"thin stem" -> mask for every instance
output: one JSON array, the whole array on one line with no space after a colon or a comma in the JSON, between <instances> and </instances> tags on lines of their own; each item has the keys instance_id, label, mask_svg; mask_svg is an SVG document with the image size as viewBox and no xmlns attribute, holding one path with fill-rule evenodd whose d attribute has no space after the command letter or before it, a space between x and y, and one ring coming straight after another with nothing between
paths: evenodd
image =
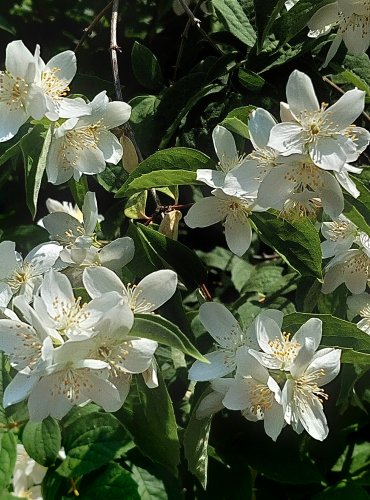
<instances>
[{"instance_id":1,"label":"thin stem","mask_svg":"<svg viewBox=\"0 0 370 500\"><path fill-rule=\"evenodd\" d=\"M111 0L97 15L93 20L88 27L83 30L84 32L81 38L77 44L74 51L77 52L77 51L81 46L90 32L92 31L95 26L108 10L112 4L113 0Z\"/></svg>"},{"instance_id":2,"label":"thin stem","mask_svg":"<svg viewBox=\"0 0 370 500\"><path fill-rule=\"evenodd\" d=\"M336 90L342 94L346 94L345 93L342 89L326 76L323 76L322 78L324 82L328 83L331 86ZM370 122L370 115L364 111L363 110L362 114L366 119L367 120Z\"/></svg>"},{"instance_id":3,"label":"thin stem","mask_svg":"<svg viewBox=\"0 0 370 500\"><path fill-rule=\"evenodd\" d=\"M112 5L111 25L110 46L112 69L113 78L116 96L117 100L123 101L123 97L122 93L120 80L119 75L118 61L117 56L117 51L121 52L121 48L117 45L117 26L118 16L119 0L113 0ZM129 123L127 121L123 126L123 130L125 135L130 139L134 146L138 157L139 163L143 162L143 156L137 143L132 129Z\"/></svg>"},{"instance_id":4,"label":"thin stem","mask_svg":"<svg viewBox=\"0 0 370 500\"><path fill-rule=\"evenodd\" d=\"M202 35L211 45L218 53L219 55L223 56L224 54L223 52L215 43L209 36L201 26L201 21L197 18L196 18L194 14L190 9L184 0L179 0L185 12L188 16L191 23L192 24L197 28Z\"/></svg>"}]
</instances>

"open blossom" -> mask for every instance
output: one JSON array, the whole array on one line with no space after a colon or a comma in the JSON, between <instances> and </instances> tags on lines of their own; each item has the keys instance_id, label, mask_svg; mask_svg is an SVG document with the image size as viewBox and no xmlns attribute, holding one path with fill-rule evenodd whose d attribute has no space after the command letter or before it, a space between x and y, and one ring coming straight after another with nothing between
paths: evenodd
<instances>
[{"instance_id":1,"label":"open blossom","mask_svg":"<svg viewBox=\"0 0 370 500\"><path fill-rule=\"evenodd\" d=\"M370 294L365 292L360 294L351 296L347 298L347 303L348 307L347 316L351 322L357 315L361 318L357 323L357 327L366 333L370 335Z\"/></svg>"},{"instance_id":2,"label":"open blossom","mask_svg":"<svg viewBox=\"0 0 370 500\"><path fill-rule=\"evenodd\" d=\"M17 454L15 467L14 469L12 482L13 484L13 492L16 497L21 498L26 498L34 500L43 500L41 489L41 483L47 471L47 468L39 464L29 456L22 444L17 444Z\"/></svg>"},{"instance_id":3,"label":"open blossom","mask_svg":"<svg viewBox=\"0 0 370 500\"><path fill-rule=\"evenodd\" d=\"M344 283L351 293L356 294L360 294L364 292L369 281L370 283L370 237L365 233L361 232L356 243L359 246L356 248L352 248L338 255L334 256L327 266L322 289L322 293L327 294L335 290L340 284Z\"/></svg>"},{"instance_id":4,"label":"open blossom","mask_svg":"<svg viewBox=\"0 0 370 500\"><path fill-rule=\"evenodd\" d=\"M341 349L325 348L315 352L317 347L313 338L306 337L298 354L294 360L290 368L290 374L284 386L282 393L282 400L285 421L292 426L295 431L299 433L305 429L313 438L321 441L325 439L329 431L324 413L322 404L328 397L321 387L331 381L338 375L340 368L340 363Z\"/></svg>"},{"instance_id":5,"label":"open blossom","mask_svg":"<svg viewBox=\"0 0 370 500\"><path fill-rule=\"evenodd\" d=\"M308 26L310 29L308 36L316 38L325 34L333 27L338 27L337 33L328 52L325 60L324 67L328 64L335 55L343 39L349 53L357 55L366 52L369 46L370 40L370 4L369 0L338 0L324 6L317 11L308 22Z\"/></svg>"},{"instance_id":6,"label":"open blossom","mask_svg":"<svg viewBox=\"0 0 370 500\"><path fill-rule=\"evenodd\" d=\"M19 129L28 119L30 115L28 108L30 88L35 78L36 70L34 57L21 41L17 40L8 44L6 49L5 70L0 72L0 142L7 141L16 135Z\"/></svg>"},{"instance_id":7,"label":"open blossom","mask_svg":"<svg viewBox=\"0 0 370 500\"><path fill-rule=\"evenodd\" d=\"M237 368L235 377L229 387L222 402L225 407L234 410L241 410L244 417L249 420L254 421L264 420L265 433L275 441L280 433L284 425L284 420L283 409L281 405L281 390L278 384L270 375L267 369L260 364L248 351L247 347L242 347L237 351L236 358Z\"/></svg>"},{"instance_id":8,"label":"open blossom","mask_svg":"<svg viewBox=\"0 0 370 500\"><path fill-rule=\"evenodd\" d=\"M296 153L309 155L313 163L322 169L340 172L347 161L352 161L359 154L356 143L351 134L353 121L364 111L365 92L356 88L347 92L335 103L329 107L324 103L320 105L318 101L310 78L306 74L294 69L288 80L286 91L289 110L295 121L279 123L272 128L268 145L285 155ZM367 136L367 143L369 142L370 134L364 130L363 134Z\"/></svg>"},{"instance_id":9,"label":"open blossom","mask_svg":"<svg viewBox=\"0 0 370 500\"><path fill-rule=\"evenodd\" d=\"M210 361L209 365L200 361L195 361L189 372L189 378L192 380L203 381L215 379L230 374L235 370L236 364L236 354L239 348L245 346L251 348L258 348L256 331L258 320L254 320L248 329L244 330L230 311L224 305L214 302L209 302L201 305L199 311L199 318L201 322L217 343L216 349L204 356ZM271 310L266 310L257 317L274 317L278 322L282 321L282 312Z\"/></svg>"},{"instance_id":10,"label":"open blossom","mask_svg":"<svg viewBox=\"0 0 370 500\"><path fill-rule=\"evenodd\" d=\"M338 217L344 209L344 200L342 191L340 185L334 175L314 164L308 155L294 154L284 157L280 157L278 165L270 170L262 181L258 192L257 201L260 206L267 208L274 208L288 214L296 212L298 215L315 214L318 206L322 205L325 212L333 218ZM291 206L287 207L287 203L291 202Z\"/></svg>"},{"instance_id":11,"label":"open blossom","mask_svg":"<svg viewBox=\"0 0 370 500\"><path fill-rule=\"evenodd\" d=\"M0 259L1 263L0 274L0 307L6 307L14 295L24 295L27 301L31 301L41 283L44 273L51 269L54 265L58 258L62 248L54 242L40 244L28 253L24 260L19 253L15 251L15 243L10 241L3 241L0 245Z\"/></svg>"},{"instance_id":12,"label":"open blossom","mask_svg":"<svg viewBox=\"0 0 370 500\"><path fill-rule=\"evenodd\" d=\"M321 226L321 232L325 239L321 244L321 247L323 258L334 257L332 256L340 254L349 250L358 237L359 231L357 227L348 219L344 215L340 215L339 217L331 222L323 222Z\"/></svg>"},{"instance_id":13,"label":"open blossom","mask_svg":"<svg viewBox=\"0 0 370 500\"><path fill-rule=\"evenodd\" d=\"M231 251L237 255L241 256L249 249L252 239L252 230L249 218L250 214L254 211L265 211L251 199L227 194L222 189L218 188L212 191L213 196L204 198L194 204L183 219L190 228L205 227L219 222L224 221L225 235L227 244Z\"/></svg>"},{"instance_id":14,"label":"open blossom","mask_svg":"<svg viewBox=\"0 0 370 500\"><path fill-rule=\"evenodd\" d=\"M30 93L29 105L28 109L32 117L38 120L45 116L50 120L55 121L61 118L68 118L91 114L91 107L80 98L73 99L65 97L69 90L69 85L76 74L77 66L75 52L68 50L58 54L45 63L40 56L40 48L37 44L34 57L35 61L35 78Z\"/></svg>"},{"instance_id":15,"label":"open blossom","mask_svg":"<svg viewBox=\"0 0 370 500\"><path fill-rule=\"evenodd\" d=\"M121 144L110 129L117 127L128 121L132 109L127 103L116 101L110 103L105 91L97 95L90 104L92 109L91 115L78 118L70 118L59 127L55 131L47 158L46 169L49 182L59 185L72 177L78 181L83 173L90 175L102 172L105 168L106 162L116 164L121 160L123 152Z\"/></svg>"}]
</instances>

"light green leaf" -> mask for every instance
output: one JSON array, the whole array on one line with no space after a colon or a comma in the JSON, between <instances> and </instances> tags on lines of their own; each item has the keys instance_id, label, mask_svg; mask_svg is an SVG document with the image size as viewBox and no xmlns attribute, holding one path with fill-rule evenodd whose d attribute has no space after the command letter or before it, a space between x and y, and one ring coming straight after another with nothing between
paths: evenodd
<instances>
[{"instance_id":1,"label":"light green leaf","mask_svg":"<svg viewBox=\"0 0 370 500\"><path fill-rule=\"evenodd\" d=\"M228 30L237 38L246 45L250 47L253 47L256 41L256 34L247 16L242 7L243 3L241 0L212 0L213 5L219 18Z\"/></svg>"},{"instance_id":2,"label":"light green leaf","mask_svg":"<svg viewBox=\"0 0 370 500\"><path fill-rule=\"evenodd\" d=\"M6 488L9 484L11 480L16 460L16 438L12 432L1 432L0 435L0 491Z\"/></svg>"},{"instance_id":3,"label":"light green leaf","mask_svg":"<svg viewBox=\"0 0 370 500\"><path fill-rule=\"evenodd\" d=\"M249 139L248 121L250 113L255 109L255 106L243 106L235 109L231 111L221 123L221 125L225 127L229 130L245 138L245 139Z\"/></svg>"},{"instance_id":4,"label":"light green leaf","mask_svg":"<svg viewBox=\"0 0 370 500\"><path fill-rule=\"evenodd\" d=\"M141 375L136 376L131 385L130 393L123 406L117 413L117 415L132 437L135 443L143 454L152 460L162 465L176 477L178 473L177 469L180 459L180 447L177 432L177 426L174 414L172 403L160 372L158 372L159 386L153 389L147 387Z\"/></svg>"},{"instance_id":5,"label":"light green leaf","mask_svg":"<svg viewBox=\"0 0 370 500\"><path fill-rule=\"evenodd\" d=\"M132 49L131 56L132 65L134 74L138 82L143 86L150 89L157 90L163 88L163 78L160 66L156 57L151 50L136 41L135 41Z\"/></svg>"},{"instance_id":6,"label":"light green leaf","mask_svg":"<svg viewBox=\"0 0 370 500\"><path fill-rule=\"evenodd\" d=\"M311 276L322 279L322 258L319 235L315 227L308 219L304 219L295 221L285 221L268 212L263 213L254 213L251 217L259 232L262 239L279 253L290 266L304 276Z\"/></svg>"},{"instance_id":7,"label":"light green leaf","mask_svg":"<svg viewBox=\"0 0 370 500\"><path fill-rule=\"evenodd\" d=\"M59 423L51 417L49 417L41 422L28 422L25 427L22 434L22 442L28 454L38 463L46 467L52 465L55 461L61 448L61 433Z\"/></svg>"},{"instance_id":8,"label":"light green leaf","mask_svg":"<svg viewBox=\"0 0 370 500\"><path fill-rule=\"evenodd\" d=\"M53 133L53 125L50 126L44 135L44 127L40 125L37 125L19 141L23 157L25 171L26 197L27 205L34 219L36 213L38 196L42 179L46 165L47 156L50 146Z\"/></svg>"},{"instance_id":9,"label":"light green leaf","mask_svg":"<svg viewBox=\"0 0 370 500\"><path fill-rule=\"evenodd\" d=\"M135 320L132 328L129 333L130 336L134 336L146 338L157 341L157 342L177 349L184 353L189 355L198 360L207 362L203 355L196 349L182 332L177 325L158 315L142 314L135 314Z\"/></svg>"},{"instance_id":10,"label":"light green leaf","mask_svg":"<svg viewBox=\"0 0 370 500\"><path fill-rule=\"evenodd\" d=\"M253 92L257 92L261 90L265 83L265 79L260 76L252 71L251 70L247 70L240 68L238 72L238 77L241 84L247 89Z\"/></svg>"},{"instance_id":11,"label":"light green leaf","mask_svg":"<svg viewBox=\"0 0 370 500\"><path fill-rule=\"evenodd\" d=\"M124 451L129 439L126 433L117 419L114 415L102 412L96 405L89 405L81 408L75 406L62 421L62 428L63 442L66 454L66 458L58 468L57 471L61 476L69 478L79 476L95 470L99 468L103 465L120 456Z\"/></svg>"},{"instance_id":12,"label":"light green leaf","mask_svg":"<svg viewBox=\"0 0 370 500\"><path fill-rule=\"evenodd\" d=\"M128 200L124 212L125 216L132 219L145 219L146 217L145 213L147 198L147 191L143 191L138 193L133 194Z\"/></svg>"},{"instance_id":13,"label":"light green leaf","mask_svg":"<svg viewBox=\"0 0 370 500\"><path fill-rule=\"evenodd\" d=\"M175 184L192 184L196 183L196 170L202 168L215 168L215 162L204 154L196 150L189 148L176 147L170 149L159 151L155 153L143 161L129 176L127 180L117 192L115 197L128 197L137 192L155 187L172 186Z\"/></svg>"}]
</instances>

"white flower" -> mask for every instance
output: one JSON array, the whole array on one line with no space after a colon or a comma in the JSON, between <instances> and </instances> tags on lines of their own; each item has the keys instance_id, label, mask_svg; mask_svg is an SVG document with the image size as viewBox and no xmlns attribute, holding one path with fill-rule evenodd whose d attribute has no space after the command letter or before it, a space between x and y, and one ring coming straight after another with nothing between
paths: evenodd
<instances>
[{"instance_id":1,"label":"white flower","mask_svg":"<svg viewBox=\"0 0 370 500\"><path fill-rule=\"evenodd\" d=\"M317 209L317 203L316 199L320 199L325 212L333 218L338 217L344 209L344 200L342 191L340 186L334 175L314 164L308 155L293 154L286 157L280 157L278 166L272 168L262 181L258 192L257 203L261 206L267 208L269 207L281 210L285 213L289 212L286 206L286 202L291 200L293 204L296 203L295 211L300 215L315 213Z\"/></svg>"},{"instance_id":2,"label":"white flower","mask_svg":"<svg viewBox=\"0 0 370 500\"><path fill-rule=\"evenodd\" d=\"M201 305L199 311L199 318L201 322L206 329L217 342L216 350L204 356L211 362L207 364L196 360L189 372L189 377L191 380L204 381L215 379L229 374L234 371L236 364L236 353L239 348L243 346L257 348L256 329L257 320L254 321L249 328L243 330L233 315L224 305L214 302L208 302ZM266 310L260 316L274 317L278 321L282 321L282 314L280 311Z\"/></svg>"},{"instance_id":3,"label":"white flower","mask_svg":"<svg viewBox=\"0 0 370 500\"><path fill-rule=\"evenodd\" d=\"M7 141L16 135L21 125L25 123L30 115L28 108L30 86L34 82L36 71L34 57L28 49L24 45L22 41L18 40L8 44L6 49L5 70L0 72L0 142Z\"/></svg>"},{"instance_id":4,"label":"white flower","mask_svg":"<svg viewBox=\"0 0 370 500\"><path fill-rule=\"evenodd\" d=\"M283 409L281 405L281 390L278 384L270 375L267 369L265 368L249 353L247 348L241 347L236 354L237 372L222 402L225 407L232 410L241 410L244 417L249 420L254 421L264 420L265 433L275 441L280 433L284 425L284 420Z\"/></svg>"},{"instance_id":5,"label":"white flower","mask_svg":"<svg viewBox=\"0 0 370 500\"><path fill-rule=\"evenodd\" d=\"M49 182L56 184L60 184L68 180L72 177L78 181L83 173L90 175L102 172L106 166L106 162L116 164L121 160L123 152L121 144L115 136L109 130L119 126L128 121L132 109L127 103L116 101L110 103L104 91L97 95L90 104L92 108L91 116L84 116L80 118L70 118L55 130L47 158L46 169Z\"/></svg>"},{"instance_id":6,"label":"white flower","mask_svg":"<svg viewBox=\"0 0 370 500\"><path fill-rule=\"evenodd\" d=\"M322 404L328 397L321 387L331 381L338 375L340 368L340 363L341 349L325 348L315 353L317 347L313 338L306 338L301 348L290 369L290 376L284 386L282 393L282 400L285 421L292 426L295 431L299 433L304 429L314 438L321 441L325 439L328 433L328 427Z\"/></svg>"},{"instance_id":7,"label":"white flower","mask_svg":"<svg viewBox=\"0 0 370 500\"><path fill-rule=\"evenodd\" d=\"M82 208L82 221L65 211L55 211L46 216L42 220L42 224L49 233L51 239L58 242L64 246L70 246L76 243L82 246L88 246L94 241L96 225L98 221L98 211L95 192L87 192L84 198L84 202Z\"/></svg>"},{"instance_id":8,"label":"white flower","mask_svg":"<svg viewBox=\"0 0 370 500\"><path fill-rule=\"evenodd\" d=\"M203 398L200 402L197 408L196 413L196 418L201 419L209 417L215 413L225 408L223 400L228 390L233 382L233 378L218 378L211 381L210 384L212 391Z\"/></svg>"},{"instance_id":9,"label":"white flower","mask_svg":"<svg viewBox=\"0 0 370 500\"><path fill-rule=\"evenodd\" d=\"M83 223L83 214L77 204L74 205L70 202L64 201L60 202L57 200L50 198L46 199L46 206L49 213L62 212L66 213L77 219L81 223ZM104 217L100 214L98 214L98 222L104 221ZM43 227L42 218L37 224Z\"/></svg>"},{"instance_id":10,"label":"white flower","mask_svg":"<svg viewBox=\"0 0 370 500\"><path fill-rule=\"evenodd\" d=\"M326 272L322 289L322 293L327 294L335 290L340 284L344 283L351 293L356 294L360 294L364 292L367 284L370 280L370 245L369 236L361 232L357 241L359 248L349 250L333 257L326 268Z\"/></svg>"},{"instance_id":11,"label":"white flower","mask_svg":"<svg viewBox=\"0 0 370 500\"><path fill-rule=\"evenodd\" d=\"M370 294L365 292L357 295L348 296L347 301L348 308L347 315L349 320L352 321L355 316L359 316L363 319L357 322L357 327L369 335L370 335Z\"/></svg>"},{"instance_id":12,"label":"white flower","mask_svg":"<svg viewBox=\"0 0 370 500\"><path fill-rule=\"evenodd\" d=\"M68 50L56 55L46 63L41 59L39 46L37 45L34 57L36 70L35 79L30 90L29 103L28 109L32 117L39 120L45 116L50 120L55 121L61 118L68 118L91 114L91 106L85 103L82 98L71 99L65 97L69 90L69 85L76 73L77 68L76 57L73 51Z\"/></svg>"},{"instance_id":13,"label":"white flower","mask_svg":"<svg viewBox=\"0 0 370 500\"><path fill-rule=\"evenodd\" d=\"M226 242L231 251L241 257L248 249L251 243L252 237L252 229L249 220L250 214L254 211L264 211L252 200L227 194L221 189L217 188L212 191L213 196L204 198L194 204L190 209L184 219L185 223L192 228L201 227L205 227L219 222L224 221Z\"/></svg>"},{"instance_id":14,"label":"white flower","mask_svg":"<svg viewBox=\"0 0 370 500\"><path fill-rule=\"evenodd\" d=\"M336 53L343 39L349 53L357 55L366 52L370 42L370 4L369 0L339 0L322 7L314 14L308 23L310 30L308 36L315 38L327 33L334 26L338 26L338 31L326 57L324 67L327 66Z\"/></svg>"},{"instance_id":15,"label":"white flower","mask_svg":"<svg viewBox=\"0 0 370 500\"><path fill-rule=\"evenodd\" d=\"M0 259L1 263L0 274L0 306L7 306L9 302L14 295L25 295L27 301L31 302L33 296L36 292L42 281L42 277L45 272L52 268L58 258L62 248L58 245L54 243L46 243L36 246L23 260L20 254L15 251L15 243L10 241L5 241L0 244Z\"/></svg>"},{"instance_id":16,"label":"white flower","mask_svg":"<svg viewBox=\"0 0 370 500\"><path fill-rule=\"evenodd\" d=\"M27 498L34 500L43 500L41 492L41 483L47 471L47 468L39 464L29 456L22 444L17 444L17 454L15 467L14 469L12 482L13 484L13 492L16 497Z\"/></svg>"},{"instance_id":17,"label":"white flower","mask_svg":"<svg viewBox=\"0 0 370 500\"><path fill-rule=\"evenodd\" d=\"M321 231L325 239L321 244L323 258L333 257L335 255L345 252L350 249L352 245L355 241L358 235L358 228L348 219L345 216L341 215L339 217L331 222L322 222Z\"/></svg>"},{"instance_id":18,"label":"white flower","mask_svg":"<svg viewBox=\"0 0 370 500\"><path fill-rule=\"evenodd\" d=\"M300 0L288 0L285 2L285 6L287 10L289 10Z\"/></svg>"},{"instance_id":19,"label":"white flower","mask_svg":"<svg viewBox=\"0 0 370 500\"><path fill-rule=\"evenodd\" d=\"M286 90L288 105L293 117L297 121L280 123L272 128L268 145L286 155L294 153L309 154L314 164L325 170L332 170L340 172L345 163L354 156L357 150L356 144L351 136L351 126L354 120L363 112L365 93L356 88L345 93L336 103L329 107L324 102L320 107L310 77L296 69L289 77Z\"/></svg>"},{"instance_id":20,"label":"white flower","mask_svg":"<svg viewBox=\"0 0 370 500\"><path fill-rule=\"evenodd\" d=\"M108 291L114 291L120 296L123 303L128 304L132 311L136 313L147 313L152 312L169 300L176 291L177 283L177 276L175 272L167 269L154 272L145 277L136 285L124 285L115 273L107 268L99 267L86 268L83 274L83 283L89 295L93 298L104 296Z\"/></svg>"},{"instance_id":21,"label":"white flower","mask_svg":"<svg viewBox=\"0 0 370 500\"><path fill-rule=\"evenodd\" d=\"M250 349L249 353L253 356L265 367L272 370L281 370L286 371L290 369L304 343L306 338L311 338L314 344L316 350L320 343L322 335L322 323L320 319L312 318L302 325L296 333L290 339L290 334L281 331L281 325L282 321L278 322L271 318L265 315L259 315L255 321L256 334L259 346L263 352L260 352Z\"/></svg>"}]
</instances>

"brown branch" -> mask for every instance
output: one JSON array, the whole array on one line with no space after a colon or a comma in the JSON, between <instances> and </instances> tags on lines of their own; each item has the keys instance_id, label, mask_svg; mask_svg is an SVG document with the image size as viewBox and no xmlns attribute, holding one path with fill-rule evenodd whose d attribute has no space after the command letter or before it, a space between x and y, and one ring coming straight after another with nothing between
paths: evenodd
<instances>
[{"instance_id":1,"label":"brown branch","mask_svg":"<svg viewBox=\"0 0 370 500\"><path fill-rule=\"evenodd\" d=\"M345 94L345 91L342 89L326 76L323 76L322 78L324 82L328 83L331 86L336 90L342 94ZM370 122L370 115L364 111L363 110L362 114L366 119L367 120Z\"/></svg>"},{"instance_id":2,"label":"brown branch","mask_svg":"<svg viewBox=\"0 0 370 500\"><path fill-rule=\"evenodd\" d=\"M118 101L123 101L123 97L122 93L121 84L119 76L119 72L117 56L117 52L120 52L121 50L117 43L117 26L118 16L119 0L113 0L112 5L111 27L110 44L111 61L112 65L112 71L114 83L116 97ZM128 122L123 125L123 129L126 136L130 139L133 144L135 148L139 163L143 161L143 157L139 147L137 143L132 129Z\"/></svg>"},{"instance_id":3,"label":"brown branch","mask_svg":"<svg viewBox=\"0 0 370 500\"><path fill-rule=\"evenodd\" d=\"M188 16L191 23L192 24L197 28L202 35L218 53L219 55L223 56L224 54L223 52L211 38L201 26L201 21L197 18L196 18L194 14L187 5L184 0L179 0L181 5Z\"/></svg>"},{"instance_id":4,"label":"brown branch","mask_svg":"<svg viewBox=\"0 0 370 500\"><path fill-rule=\"evenodd\" d=\"M108 10L112 4L114 0L111 0L97 15L93 20L88 27L83 30L84 32L81 38L73 51L77 52L77 51L83 43L88 35L93 29L95 26Z\"/></svg>"}]
</instances>

